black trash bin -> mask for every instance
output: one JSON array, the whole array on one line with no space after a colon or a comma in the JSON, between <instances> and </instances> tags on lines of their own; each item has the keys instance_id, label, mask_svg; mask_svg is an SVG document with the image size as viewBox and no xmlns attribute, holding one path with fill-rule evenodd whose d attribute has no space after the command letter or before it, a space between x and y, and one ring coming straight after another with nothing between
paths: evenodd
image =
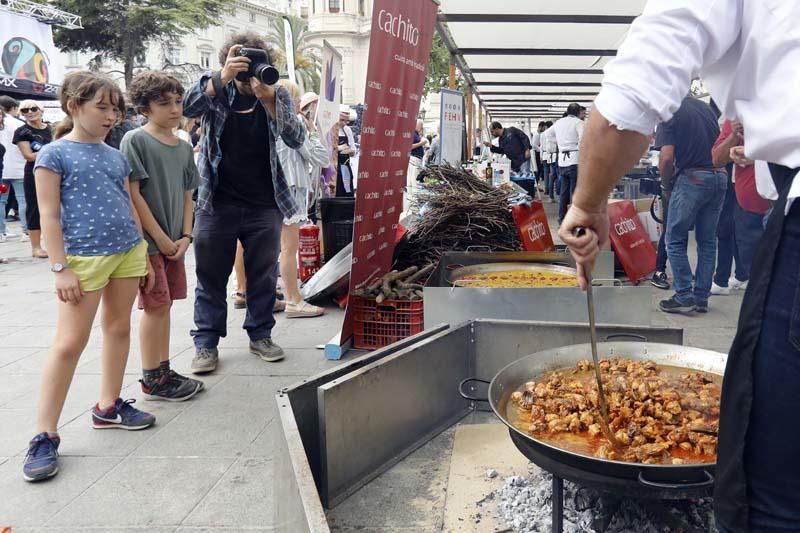
<instances>
[{"instance_id":1,"label":"black trash bin","mask_svg":"<svg viewBox=\"0 0 800 533\"><path fill-rule=\"evenodd\" d=\"M329 261L342 249L352 242L355 205L355 198L349 197L341 197L337 198L326 198L320 199L320 218L322 230L324 260Z\"/></svg>"}]
</instances>

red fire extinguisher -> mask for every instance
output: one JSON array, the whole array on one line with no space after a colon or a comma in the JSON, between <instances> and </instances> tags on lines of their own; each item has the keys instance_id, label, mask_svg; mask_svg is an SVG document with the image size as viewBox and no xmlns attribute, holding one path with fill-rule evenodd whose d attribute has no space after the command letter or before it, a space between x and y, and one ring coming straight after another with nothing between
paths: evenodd
<instances>
[{"instance_id":1,"label":"red fire extinguisher","mask_svg":"<svg viewBox=\"0 0 800 533\"><path fill-rule=\"evenodd\" d=\"M298 252L299 272L299 276L302 282L308 281L321 267L321 250L319 238L320 231L318 226L312 224L308 224L300 227L299 232L299 248Z\"/></svg>"}]
</instances>

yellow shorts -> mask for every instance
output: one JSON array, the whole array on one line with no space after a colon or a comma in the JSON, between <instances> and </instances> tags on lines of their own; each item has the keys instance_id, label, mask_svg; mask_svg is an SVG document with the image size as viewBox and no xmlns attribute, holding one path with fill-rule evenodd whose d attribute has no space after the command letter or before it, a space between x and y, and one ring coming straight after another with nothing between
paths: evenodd
<instances>
[{"instance_id":1,"label":"yellow shorts","mask_svg":"<svg viewBox=\"0 0 800 533\"><path fill-rule=\"evenodd\" d=\"M106 256L81 256L67 255L68 267L73 270L80 280L81 286L84 291L94 291L102 289L109 283L110 279L127 278L136 278L144 276L146 272L147 242L143 240L137 245L125 252Z\"/></svg>"}]
</instances>

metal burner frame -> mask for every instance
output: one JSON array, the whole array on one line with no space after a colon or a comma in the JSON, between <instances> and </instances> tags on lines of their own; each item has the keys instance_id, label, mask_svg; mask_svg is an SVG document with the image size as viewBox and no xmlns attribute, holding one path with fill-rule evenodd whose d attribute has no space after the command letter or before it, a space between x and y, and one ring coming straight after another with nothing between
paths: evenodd
<instances>
[{"instance_id":1,"label":"metal burner frame","mask_svg":"<svg viewBox=\"0 0 800 533\"><path fill-rule=\"evenodd\" d=\"M459 396L458 385L464 378L476 376L490 378L506 365L526 355L546 349L586 342L588 331L587 324L498 320L474 320L455 326L441 325L377 351L365 355L279 391L276 397L280 431L275 432L274 521L276 530L288 533L310 532L325 533L330 532L324 508L332 508L472 411L475 405ZM640 326L598 325L600 337L622 333L643 335L653 342L683 344L683 329ZM572 479L567 472L562 478Z\"/></svg>"}]
</instances>

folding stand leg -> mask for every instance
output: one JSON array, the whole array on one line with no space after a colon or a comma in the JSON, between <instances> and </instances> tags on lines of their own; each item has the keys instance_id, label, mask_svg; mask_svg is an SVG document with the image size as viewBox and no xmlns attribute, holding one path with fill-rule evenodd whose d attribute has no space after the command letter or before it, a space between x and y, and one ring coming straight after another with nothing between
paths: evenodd
<instances>
[{"instance_id":1,"label":"folding stand leg","mask_svg":"<svg viewBox=\"0 0 800 533\"><path fill-rule=\"evenodd\" d=\"M552 505L552 533L563 533L563 479L553 474Z\"/></svg>"}]
</instances>

